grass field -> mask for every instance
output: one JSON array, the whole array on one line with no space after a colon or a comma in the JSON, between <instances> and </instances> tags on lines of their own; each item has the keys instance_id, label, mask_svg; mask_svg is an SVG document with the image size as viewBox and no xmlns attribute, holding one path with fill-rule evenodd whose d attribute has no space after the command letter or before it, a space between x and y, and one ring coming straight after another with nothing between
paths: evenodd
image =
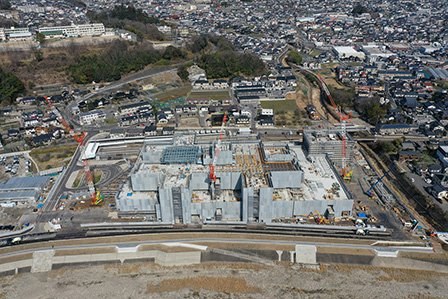
<instances>
[{"instance_id":1,"label":"grass field","mask_svg":"<svg viewBox=\"0 0 448 299\"><path fill-rule=\"evenodd\" d=\"M197 91L193 91L189 94L188 99L204 99L221 100L225 100L230 99L230 97L229 93L226 89L225 91L205 91L201 92Z\"/></svg>"},{"instance_id":2,"label":"grass field","mask_svg":"<svg viewBox=\"0 0 448 299\"><path fill-rule=\"evenodd\" d=\"M440 88L444 89L448 89L448 81L439 80L435 82L437 83L437 84Z\"/></svg>"},{"instance_id":3,"label":"grass field","mask_svg":"<svg viewBox=\"0 0 448 299\"><path fill-rule=\"evenodd\" d=\"M313 57L317 56L321 54L321 51L317 50L318 49L314 49L308 54Z\"/></svg>"},{"instance_id":4,"label":"grass field","mask_svg":"<svg viewBox=\"0 0 448 299\"><path fill-rule=\"evenodd\" d=\"M292 112L298 109L296 102L293 100L276 100L272 101L260 101L262 108L268 109L272 109L274 110L274 114L281 113Z\"/></svg>"},{"instance_id":5,"label":"grass field","mask_svg":"<svg viewBox=\"0 0 448 299\"><path fill-rule=\"evenodd\" d=\"M86 186L84 185L86 184L85 181L84 176L85 178L85 172L83 171L79 171L76 178L73 182L72 187L74 188L78 188L82 185ZM100 170L95 169L92 173L93 177L93 183L95 184L99 183L102 177L103 172ZM83 182L83 184L80 183Z\"/></svg>"},{"instance_id":6,"label":"grass field","mask_svg":"<svg viewBox=\"0 0 448 299\"><path fill-rule=\"evenodd\" d=\"M326 64L321 67L323 68L316 72L318 73L322 76L324 80L327 85L338 89L343 89L347 88L346 86L342 85L337 81L336 80L336 74L331 70L338 65L336 64Z\"/></svg>"},{"instance_id":7,"label":"grass field","mask_svg":"<svg viewBox=\"0 0 448 299\"><path fill-rule=\"evenodd\" d=\"M51 146L38 148L31 150L30 155L36 162L40 170L49 169L66 165L69 161L73 155L78 145L76 144L66 144L68 145Z\"/></svg>"},{"instance_id":8,"label":"grass field","mask_svg":"<svg viewBox=\"0 0 448 299\"><path fill-rule=\"evenodd\" d=\"M269 109L274 109L274 120L276 126L296 126L302 124L307 121L306 116L304 111L300 111L295 100L285 100L281 101L261 101L262 108Z\"/></svg>"},{"instance_id":9,"label":"grass field","mask_svg":"<svg viewBox=\"0 0 448 299\"><path fill-rule=\"evenodd\" d=\"M160 92L155 95L155 98L159 100L164 101L181 97L186 97L189 93L191 90L191 86L187 85L181 87Z\"/></svg>"}]
</instances>

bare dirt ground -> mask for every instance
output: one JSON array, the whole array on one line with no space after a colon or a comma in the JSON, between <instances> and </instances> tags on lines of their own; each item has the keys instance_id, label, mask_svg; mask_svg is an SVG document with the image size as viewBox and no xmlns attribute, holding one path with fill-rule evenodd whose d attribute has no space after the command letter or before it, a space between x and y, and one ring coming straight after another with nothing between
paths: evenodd
<instances>
[{"instance_id":1,"label":"bare dirt ground","mask_svg":"<svg viewBox=\"0 0 448 299\"><path fill-rule=\"evenodd\" d=\"M200 127L200 125L198 117L189 117L183 116L185 117L180 117L180 121L181 127Z\"/></svg>"},{"instance_id":2,"label":"bare dirt ground","mask_svg":"<svg viewBox=\"0 0 448 299\"><path fill-rule=\"evenodd\" d=\"M70 160L74 153L78 145L76 144L64 144L66 145L51 146L36 148L30 151L30 155L38 164L39 169L42 170L48 169L61 166L67 164Z\"/></svg>"},{"instance_id":3,"label":"bare dirt ground","mask_svg":"<svg viewBox=\"0 0 448 299\"><path fill-rule=\"evenodd\" d=\"M344 265L324 266L319 270L302 269L286 264L271 266L262 266L254 264L235 263L223 264L205 264L181 267L162 267L148 263L133 264L64 268L46 273L33 274L27 273L14 276L0 277L0 298L162 298L356 298L368 294L369 298L445 298L448 290L448 276L432 272L410 271Z\"/></svg>"}]
</instances>

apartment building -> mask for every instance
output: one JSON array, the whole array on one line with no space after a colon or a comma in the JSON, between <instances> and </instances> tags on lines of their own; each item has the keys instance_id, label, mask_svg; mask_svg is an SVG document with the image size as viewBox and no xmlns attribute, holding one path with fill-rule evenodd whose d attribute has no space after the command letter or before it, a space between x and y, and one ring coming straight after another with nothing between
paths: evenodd
<instances>
[{"instance_id":1,"label":"apartment building","mask_svg":"<svg viewBox=\"0 0 448 299\"><path fill-rule=\"evenodd\" d=\"M79 115L79 120L81 125L89 125L95 122L101 121L105 119L106 118L106 114L101 110L94 110L89 112L81 113Z\"/></svg>"},{"instance_id":2,"label":"apartment building","mask_svg":"<svg viewBox=\"0 0 448 299\"><path fill-rule=\"evenodd\" d=\"M47 38L64 37L73 37L94 36L98 36L103 34L106 32L104 24L100 23L95 23L91 24L83 24L77 25L73 24L69 26L63 26L41 27L37 31L42 34Z\"/></svg>"}]
</instances>

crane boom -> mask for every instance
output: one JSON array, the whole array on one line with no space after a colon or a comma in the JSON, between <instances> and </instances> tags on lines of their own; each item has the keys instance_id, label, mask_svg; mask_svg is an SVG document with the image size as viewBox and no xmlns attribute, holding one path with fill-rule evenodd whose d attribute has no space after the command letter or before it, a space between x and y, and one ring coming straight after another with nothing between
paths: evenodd
<instances>
[{"instance_id":1,"label":"crane boom","mask_svg":"<svg viewBox=\"0 0 448 299\"><path fill-rule=\"evenodd\" d=\"M102 194L98 191L96 191L94 184L93 176L87 159L82 158L83 167L86 181L91 202L93 205L97 205L101 203L103 199L103 198ZM84 132L74 136L74 139L78 142L81 154L81 157L83 157L85 149L85 145L84 141L87 134Z\"/></svg>"},{"instance_id":2,"label":"crane boom","mask_svg":"<svg viewBox=\"0 0 448 299\"><path fill-rule=\"evenodd\" d=\"M227 119L227 115L228 114L224 113L223 120L221 125L219 138L217 144L215 145L213 157L212 161L209 166L209 177L211 182L216 182L217 176L216 178L215 169L216 163L221 150L221 145L224 133L225 123L226 125Z\"/></svg>"},{"instance_id":3,"label":"crane boom","mask_svg":"<svg viewBox=\"0 0 448 299\"><path fill-rule=\"evenodd\" d=\"M382 183L382 181L389 172L389 170L387 171L373 184L371 186L365 193L370 197L372 196L372 191L381 181Z\"/></svg>"},{"instance_id":4,"label":"crane boom","mask_svg":"<svg viewBox=\"0 0 448 299\"><path fill-rule=\"evenodd\" d=\"M342 142L341 157L342 155L341 162L342 176L346 176L345 175L350 172L347 169L347 152L346 154L347 142L346 122L350 117L350 115L344 115L341 111L340 109L335 102L332 96L321 75L317 73L317 76L326 95L337 114L341 125L341 136Z\"/></svg>"}]
</instances>

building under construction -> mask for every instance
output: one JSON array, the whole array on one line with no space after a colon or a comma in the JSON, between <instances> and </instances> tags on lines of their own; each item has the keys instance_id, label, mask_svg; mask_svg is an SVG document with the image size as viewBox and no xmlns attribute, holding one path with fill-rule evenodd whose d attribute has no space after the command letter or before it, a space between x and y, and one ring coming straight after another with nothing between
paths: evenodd
<instances>
[{"instance_id":1,"label":"building under construction","mask_svg":"<svg viewBox=\"0 0 448 299\"><path fill-rule=\"evenodd\" d=\"M230 140L226 138L219 143L219 150L214 142L194 136L185 135L173 138L171 142L146 141L128 181L117 196L117 208L121 216L141 215L150 221L165 223L198 223L206 221L247 223L252 222L268 223L308 216L311 212L338 217L351 215L353 200L326 155L318 155L307 158L301 146L290 143L268 143L257 140ZM209 164L214 163L215 179L211 179Z\"/></svg>"},{"instance_id":2,"label":"building under construction","mask_svg":"<svg viewBox=\"0 0 448 299\"><path fill-rule=\"evenodd\" d=\"M303 148L306 154L311 156L320 155L328 155L329 158L339 169L342 165L342 158L343 154L342 145L342 137L340 132L336 130L332 129L333 130L305 130L303 134ZM353 161L353 157L355 142L349 135L347 135L346 144L346 161L348 164Z\"/></svg>"}]
</instances>

